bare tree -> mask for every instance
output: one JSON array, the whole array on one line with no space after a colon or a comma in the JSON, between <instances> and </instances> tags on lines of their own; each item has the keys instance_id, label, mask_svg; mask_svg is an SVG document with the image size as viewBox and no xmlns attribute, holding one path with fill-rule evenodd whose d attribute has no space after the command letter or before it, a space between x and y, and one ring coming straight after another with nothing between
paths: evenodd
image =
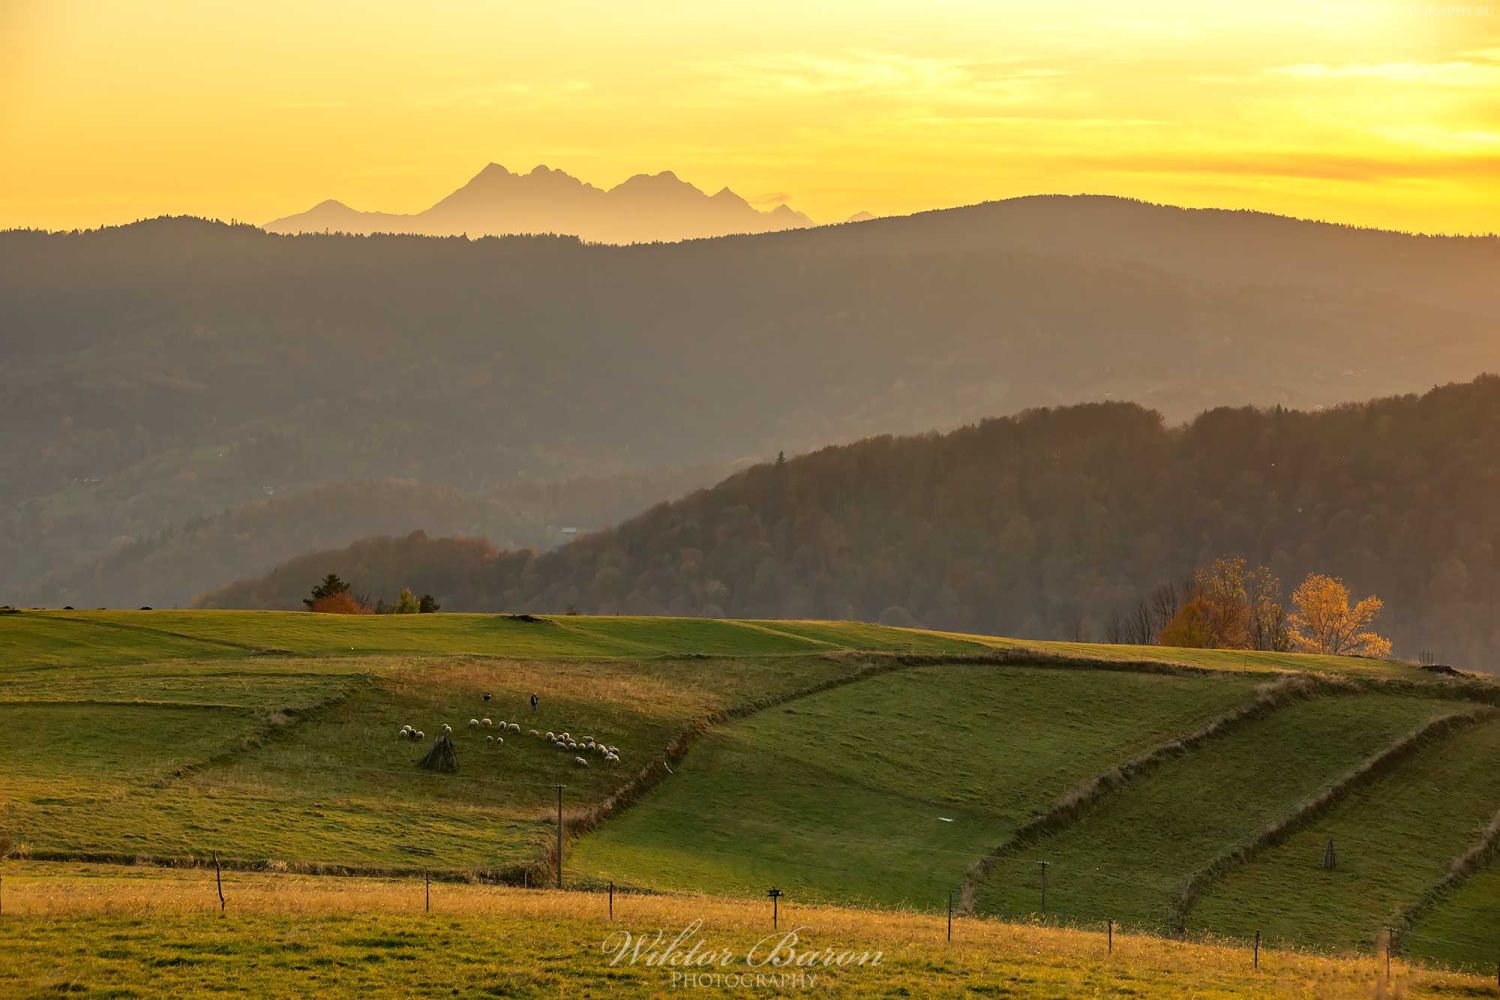
<instances>
[{"instance_id":1,"label":"bare tree","mask_svg":"<svg viewBox=\"0 0 1500 1000\"><path fill-rule=\"evenodd\" d=\"M1105 626L1105 639L1108 644L1124 644L1130 642L1130 628L1126 618L1117 610L1112 612Z\"/></svg>"},{"instance_id":2,"label":"bare tree","mask_svg":"<svg viewBox=\"0 0 1500 1000\"><path fill-rule=\"evenodd\" d=\"M1160 584L1149 597L1151 616L1151 636L1149 641L1154 641L1161 631L1177 614L1181 607L1184 595L1188 589L1171 582Z\"/></svg>"},{"instance_id":3,"label":"bare tree","mask_svg":"<svg viewBox=\"0 0 1500 1000\"><path fill-rule=\"evenodd\" d=\"M1247 597L1250 609L1250 636L1252 647L1257 650L1286 651L1291 648L1291 640L1288 629L1288 614L1283 600L1281 583L1265 566L1248 571L1245 578Z\"/></svg>"}]
</instances>

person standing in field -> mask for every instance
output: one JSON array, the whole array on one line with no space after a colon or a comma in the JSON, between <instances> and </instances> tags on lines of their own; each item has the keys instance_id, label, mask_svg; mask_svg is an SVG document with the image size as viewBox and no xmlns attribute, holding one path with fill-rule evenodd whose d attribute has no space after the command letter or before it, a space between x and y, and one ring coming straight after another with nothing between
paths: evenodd
<instances>
[{"instance_id":1,"label":"person standing in field","mask_svg":"<svg viewBox=\"0 0 1500 1000\"><path fill-rule=\"evenodd\" d=\"M539 702L538 695L533 692L530 697L530 704L531 712L533 716L536 714Z\"/></svg>"}]
</instances>

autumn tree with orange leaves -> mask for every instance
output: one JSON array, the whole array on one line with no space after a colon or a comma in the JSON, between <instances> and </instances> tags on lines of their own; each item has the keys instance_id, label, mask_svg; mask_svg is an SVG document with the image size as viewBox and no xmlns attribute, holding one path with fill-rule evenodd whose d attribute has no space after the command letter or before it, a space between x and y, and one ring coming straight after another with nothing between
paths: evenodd
<instances>
[{"instance_id":1,"label":"autumn tree with orange leaves","mask_svg":"<svg viewBox=\"0 0 1500 1000\"><path fill-rule=\"evenodd\" d=\"M1388 657L1391 651L1391 642L1369 629L1384 605L1376 596L1367 597L1350 608L1348 589L1341 580L1320 574L1310 574L1291 595L1295 609L1288 617L1288 630L1293 643L1299 651L1338 655L1355 655L1381 658Z\"/></svg>"}]
</instances>

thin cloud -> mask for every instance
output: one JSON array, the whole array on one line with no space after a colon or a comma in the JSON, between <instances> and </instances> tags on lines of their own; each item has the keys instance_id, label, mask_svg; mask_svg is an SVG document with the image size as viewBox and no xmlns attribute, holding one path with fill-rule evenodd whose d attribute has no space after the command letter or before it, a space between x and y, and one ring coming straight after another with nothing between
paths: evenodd
<instances>
[{"instance_id":1,"label":"thin cloud","mask_svg":"<svg viewBox=\"0 0 1500 1000\"><path fill-rule=\"evenodd\" d=\"M1257 177L1276 177L1351 182L1424 179L1470 180L1500 175L1500 155L1416 157L1412 158L1335 156L1322 152L1272 154L1248 154L1241 156L1199 156L1188 153L1176 155L1142 155L1111 157L1066 157L1070 163L1120 173L1203 174Z\"/></svg>"},{"instance_id":2,"label":"thin cloud","mask_svg":"<svg viewBox=\"0 0 1500 1000\"><path fill-rule=\"evenodd\" d=\"M698 67L700 71L728 89L787 95L848 95L887 96L909 102L940 96L952 100L988 99L1034 85L1038 81L1064 75L1060 70L1014 63L917 56L889 52L855 51L833 55L799 52L766 54Z\"/></svg>"},{"instance_id":3,"label":"thin cloud","mask_svg":"<svg viewBox=\"0 0 1500 1000\"><path fill-rule=\"evenodd\" d=\"M1399 62L1351 64L1306 63L1272 67L1266 71L1270 74L1308 80L1380 80L1394 83L1470 87L1500 87L1500 63L1488 58L1476 58L1433 62Z\"/></svg>"}]
</instances>

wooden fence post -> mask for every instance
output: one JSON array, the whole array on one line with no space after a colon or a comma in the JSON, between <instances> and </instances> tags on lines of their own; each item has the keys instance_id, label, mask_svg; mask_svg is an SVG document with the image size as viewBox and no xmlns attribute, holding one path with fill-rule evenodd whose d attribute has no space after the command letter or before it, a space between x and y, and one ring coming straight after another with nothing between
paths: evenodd
<instances>
[{"instance_id":1,"label":"wooden fence post","mask_svg":"<svg viewBox=\"0 0 1500 1000\"><path fill-rule=\"evenodd\" d=\"M222 914L225 910L226 903L222 886L221 867L215 851L212 856L216 872L216 885Z\"/></svg>"}]
</instances>

